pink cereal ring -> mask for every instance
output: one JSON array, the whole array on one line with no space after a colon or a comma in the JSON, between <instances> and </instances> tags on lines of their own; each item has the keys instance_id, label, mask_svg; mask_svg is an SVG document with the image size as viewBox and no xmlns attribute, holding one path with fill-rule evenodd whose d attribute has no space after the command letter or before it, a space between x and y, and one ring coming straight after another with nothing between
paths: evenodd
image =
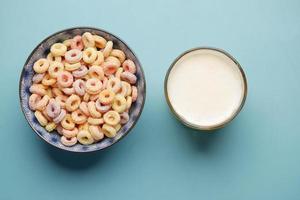
<instances>
[{"instance_id":1,"label":"pink cereal ring","mask_svg":"<svg viewBox=\"0 0 300 200\"><path fill-rule=\"evenodd\" d=\"M65 60L70 63L72 64L75 63L79 62L82 58L82 52L78 49L72 49L68 51L65 54Z\"/></svg>"},{"instance_id":2,"label":"pink cereal ring","mask_svg":"<svg viewBox=\"0 0 300 200\"><path fill-rule=\"evenodd\" d=\"M76 127L75 128L71 130L63 129L62 130L63 135L67 138L72 138L77 136L78 130Z\"/></svg>"},{"instance_id":3,"label":"pink cereal ring","mask_svg":"<svg viewBox=\"0 0 300 200\"><path fill-rule=\"evenodd\" d=\"M61 110L61 111L59 115L53 119L53 122L57 124L63 120L66 114L66 110L62 109Z\"/></svg>"},{"instance_id":4,"label":"pink cereal ring","mask_svg":"<svg viewBox=\"0 0 300 200\"><path fill-rule=\"evenodd\" d=\"M128 122L129 120L129 116L128 112L122 112L124 113L120 114L121 119L120 122L122 124L124 124Z\"/></svg>"},{"instance_id":5,"label":"pink cereal ring","mask_svg":"<svg viewBox=\"0 0 300 200\"><path fill-rule=\"evenodd\" d=\"M59 102L58 103L55 99L51 98L53 99L50 99L48 104L46 108L46 112L48 116L52 118L56 118L60 113L61 112L61 108Z\"/></svg>"},{"instance_id":6,"label":"pink cereal ring","mask_svg":"<svg viewBox=\"0 0 300 200\"><path fill-rule=\"evenodd\" d=\"M110 110L111 106L110 104L108 105L102 105L99 99L98 99L95 104L96 109L101 113L103 114L104 113L108 112Z\"/></svg>"},{"instance_id":7,"label":"pink cereal ring","mask_svg":"<svg viewBox=\"0 0 300 200\"><path fill-rule=\"evenodd\" d=\"M135 102L138 96L137 87L136 86L132 86L132 102Z\"/></svg>"},{"instance_id":8,"label":"pink cereal ring","mask_svg":"<svg viewBox=\"0 0 300 200\"><path fill-rule=\"evenodd\" d=\"M88 72L88 70L86 66L85 65L81 65L81 67L77 70L73 71L72 73L74 77L79 78L85 76Z\"/></svg>"},{"instance_id":9,"label":"pink cereal ring","mask_svg":"<svg viewBox=\"0 0 300 200\"><path fill-rule=\"evenodd\" d=\"M62 135L63 135L62 131L63 129L61 125L59 125L61 124L57 125L56 129L59 134Z\"/></svg>"},{"instance_id":10,"label":"pink cereal ring","mask_svg":"<svg viewBox=\"0 0 300 200\"><path fill-rule=\"evenodd\" d=\"M111 75L115 73L117 71L118 67L116 63L114 62L107 62L103 63L103 68L105 75Z\"/></svg>"},{"instance_id":11,"label":"pink cereal ring","mask_svg":"<svg viewBox=\"0 0 300 200\"><path fill-rule=\"evenodd\" d=\"M43 79L45 75L45 73L39 73L35 74L32 78L33 83L40 83Z\"/></svg>"},{"instance_id":12,"label":"pink cereal ring","mask_svg":"<svg viewBox=\"0 0 300 200\"><path fill-rule=\"evenodd\" d=\"M64 88L60 89L65 93L63 94L70 95L71 95L75 93L75 91L73 87L69 88Z\"/></svg>"},{"instance_id":13,"label":"pink cereal ring","mask_svg":"<svg viewBox=\"0 0 300 200\"><path fill-rule=\"evenodd\" d=\"M133 61L128 59L129 60L125 60L122 65L123 69L125 70L123 71L128 71L134 74L135 72L136 74L136 67Z\"/></svg>"},{"instance_id":14,"label":"pink cereal ring","mask_svg":"<svg viewBox=\"0 0 300 200\"><path fill-rule=\"evenodd\" d=\"M75 93L79 95L79 96L83 96L85 93L85 83L82 79L78 79L73 83L73 87L75 91Z\"/></svg>"},{"instance_id":15,"label":"pink cereal ring","mask_svg":"<svg viewBox=\"0 0 300 200\"><path fill-rule=\"evenodd\" d=\"M103 81L102 90L105 90L107 86L108 78L106 77L104 77Z\"/></svg>"},{"instance_id":16,"label":"pink cereal ring","mask_svg":"<svg viewBox=\"0 0 300 200\"><path fill-rule=\"evenodd\" d=\"M29 98L29 106L31 110L36 110L37 103L41 100L41 96L37 94L32 94Z\"/></svg>"},{"instance_id":17,"label":"pink cereal ring","mask_svg":"<svg viewBox=\"0 0 300 200\"><path fill-rule=\"evenodd\" d=\"M43 86L44 85L38 84L35 84L31 85L29 89L31 93L34 93L42 96L46 95L47 92L46 91Z\"/></svg>"},{"instance_id":18,"label":"pink cereal ring","mask_svg":"<svg viewBox=\"0 0 300 200\"><path fill-rule=\"evenodd\" d=\"M135 84L137 79L135 75L132 73L128 71L124 71L126 72L122 72L120 78L121 76L121 79L125 81L130 83L131 84Z\"/></svg>"},{"instance_id":19,"label":"pink cereal ring","mask_svg":"<svg viewBox=\"0 0 300 200\"><path fill-rule=\"evenodd\" d=\"M73 77L71 73L66 71L62 71L64 72L60 72L57 77L57 82L59 86L64 87L68 87L72 85L73 83Z\"/></svg>"},{"instance_id":20,"label":"pink cereal ring","mask_svg":"<svg viewBox=\"0 0 300 200\"><path fill-rule=\"evenodd\" d=\"M71 49L76 49L81 50L83 49L83 45L82 38L80 35L78 35L74 37L71 42Z\"/></svg>"}]
</instances>

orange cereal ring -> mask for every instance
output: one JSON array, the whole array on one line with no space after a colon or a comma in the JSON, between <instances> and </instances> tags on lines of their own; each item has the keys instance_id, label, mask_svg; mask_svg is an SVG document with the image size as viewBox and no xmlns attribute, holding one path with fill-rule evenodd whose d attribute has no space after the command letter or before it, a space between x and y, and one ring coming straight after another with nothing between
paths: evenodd
<instances>
[{"instance_id":1,"label":"orange cereal ring","mask_svg":"<svg viewBox=\"0 0 300 200\"><path fill-rule=\"evenodd\" d=\"M102 37L97 35L93 35L93 37L95 42L95 46L100 49L104 48L105 47L107 42L106 39L105 39Z\"/></svg>"}]
</instances>

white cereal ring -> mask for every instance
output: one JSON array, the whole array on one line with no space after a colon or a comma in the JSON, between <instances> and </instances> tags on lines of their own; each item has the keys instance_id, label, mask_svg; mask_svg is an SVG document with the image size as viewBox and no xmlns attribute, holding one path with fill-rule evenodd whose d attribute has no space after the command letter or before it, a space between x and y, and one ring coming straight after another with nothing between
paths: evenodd
<instances>
[{"instance_id":1,"label":"white cereal ring","mask_svg":"<svg viewBox=\"0 0 300 200\"><path fill-rule=\"evenodd\" d=\"M48 70L50 63L47 59L43 58L42 58L38 60L34 63L33 68L36 73L44 73Z\"/></svg>"},{"instance_id":2,"label":"white cereal ring","mask_svg":"<svg viewBox=\"0 0 300 200\"><path fill-rule=\"evenodd\" d=\"M67 50L67 48L64 44L60 43L56 43L52 45L50 49L50 50L52 54L52 55L57 56L64 56L64 55Z\"/></svg>"},{"instance_id":3,"label":"white cereal ring","mask_svg":"<svg viewBox=\"0 0 300 200\"><path fill-rule=\"evenodd\" d=\"M113 126L118 124L120 121L120 116L118 112L114 111L109 111L105 113L103 117L103 119L105 123Z\"/></svg>"},{"instance_id":4,"label":"white cereal ring","mask_svg":"<svg viewBox=\"0 0 300 200\"><path fill-rule=\"evenodd\" d=\"M88 132L90 131L84 130L80 130L77 135L77 139L81 144L86 145L92 144L94 141L94 140L90 133Z\"/></svg>"}]
</instances>

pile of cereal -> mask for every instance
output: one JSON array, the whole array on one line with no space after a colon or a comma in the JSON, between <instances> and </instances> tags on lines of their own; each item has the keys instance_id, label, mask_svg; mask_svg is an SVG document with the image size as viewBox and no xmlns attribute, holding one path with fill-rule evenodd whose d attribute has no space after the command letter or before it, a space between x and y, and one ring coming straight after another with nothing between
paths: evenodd
<instances>
[{"instance_id":1,"label":"pile of cereal","mask_svg":"<svg viewBox=\"0 0 300 200\"><path fill-rule=\"evenodd\" d=\"M56 130L61 136L61 143L66 146L73 146L78 142L84 145L88 145L102 140L105 136L110 138L114 137L123 124L127 123L129 119L129 112L132 102L135 102L137 98L137 88L135 85L137 79L135 75L136 71L136 67L133 61L126 58L125 53L118 49L113 49L113 41L108 41L99 35L93 35L89 32L85 32L82 36L78 35L71 39L66 40L62 43L56 43L51 46L50 52L46 58L41 58L34 63L33 68L36 74L32 78L33 83L30 89L29 105L31 110L35 111L35 116L40 124L49 132Z\"/></svg>"}]
</instances>

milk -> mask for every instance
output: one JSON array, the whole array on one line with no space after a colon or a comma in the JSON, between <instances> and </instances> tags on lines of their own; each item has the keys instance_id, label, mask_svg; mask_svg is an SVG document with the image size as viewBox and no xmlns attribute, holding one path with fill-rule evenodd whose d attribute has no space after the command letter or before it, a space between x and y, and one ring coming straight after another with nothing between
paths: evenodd
<instances>
[{"instance_id":1,"label":"milk","mask_svg":"<svg viewBox=\"0 0 300 200\"><path fill-rule=\"evenodd\" d=\"M232 119L239 110L245 94L245 84L242 73L236 63L226 55L218 51L209 49L198 49L190 52L181 57L170 70L166 85L169 101L173 109L178 116L180 118L191 126L202 129L212 129L215 127L220 126Z\"/></svg>"}]
</instances>

